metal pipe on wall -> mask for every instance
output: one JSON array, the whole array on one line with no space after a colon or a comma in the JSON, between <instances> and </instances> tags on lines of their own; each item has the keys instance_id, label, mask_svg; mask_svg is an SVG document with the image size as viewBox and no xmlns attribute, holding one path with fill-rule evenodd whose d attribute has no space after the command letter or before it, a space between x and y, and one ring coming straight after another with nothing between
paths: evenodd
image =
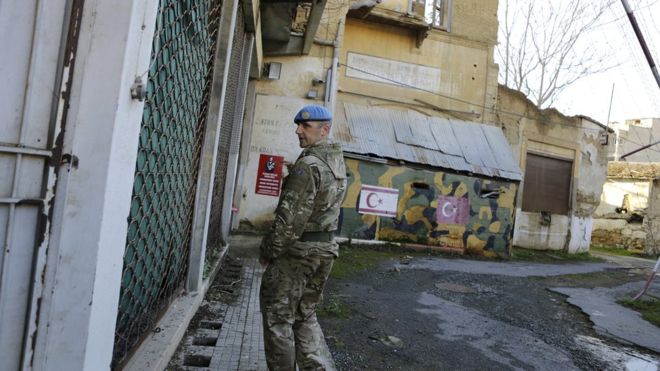
<instances>
[{"instance_id":1,"label":"metal pipe on wall","mask_svg":"<svg viewBox=\"0 0 660 371\"><path fill-rule=\"evenodd\" d=\"M334 116L335 110L337 90L337 79L339 59L340 37L342 33L344 23L340 20L338 24L336 35L333 45L333 56L331 69L330 92L330 98L328 102L328 107Z\"/></svg>"}]
</instances>

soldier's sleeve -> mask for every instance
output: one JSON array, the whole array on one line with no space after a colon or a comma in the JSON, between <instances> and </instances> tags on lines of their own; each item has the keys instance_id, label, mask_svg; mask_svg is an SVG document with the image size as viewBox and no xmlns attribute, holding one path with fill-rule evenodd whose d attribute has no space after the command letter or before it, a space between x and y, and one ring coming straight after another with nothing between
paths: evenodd
<instances>
[{"instance_id":1,"label":"soldier's sleeve","mask_svg":"<svg viewBox=\"0 0 660 371\"><path fill-rule=\"evenodd\" d=\"M287 247L296 241L300 236L313 210L314 201L318 188L318 180L314 171L316 169L303 161L298 161L294 166L285 181L277 208L275 212L275 218L270 232L263 240L260 249L261 257L272 260L284 253Z\"/></svg>"}]
</instances>

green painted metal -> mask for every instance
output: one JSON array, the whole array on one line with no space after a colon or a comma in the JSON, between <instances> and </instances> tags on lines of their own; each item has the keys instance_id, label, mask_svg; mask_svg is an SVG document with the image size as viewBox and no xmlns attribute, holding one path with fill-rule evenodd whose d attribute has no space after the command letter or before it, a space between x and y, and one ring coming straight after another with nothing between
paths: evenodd
<instances>
[{"instance_id":1,"label":"green painted metal","mask_svg":"<svg viewBox=\"0 0 660 371\"><path fill-rule=\"evenodd\" d=\"M221 1L213 0L161 0L159 7L148 75L147 92L140 133L124 260L113 363L120 364L145 334L150 331L171 300L181 289L186 278L197 177L212 75L212 62L215 51Z\"/></svg>"}]
</instances>

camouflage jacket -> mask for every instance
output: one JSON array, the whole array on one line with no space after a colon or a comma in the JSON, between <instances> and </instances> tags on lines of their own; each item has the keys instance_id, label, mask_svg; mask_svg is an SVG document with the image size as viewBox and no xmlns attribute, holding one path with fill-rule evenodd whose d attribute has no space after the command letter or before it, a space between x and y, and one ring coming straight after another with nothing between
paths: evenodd
<instances>
[{"instance_id":1,"label":"camouflage jacket","mask_svg":"<svg viewBox=\"0 0 660 371\"><path fill-rule=\"evenodd\" d=\"M335 231L338 226L338 218L341 206L346 190L346 171L341 146L328 140L324 139L314 145L304 149L290 171L284 182L281 195L275 213L275 219L268 235L263 239L260 250L262 258L273 259L287 252L297 255L305 255L310 252L300 251L306 249L305 245L323 251L325 244L330 253L336 254L336 246L335 242L327 243L304 243L297 241L304 232L316 232Z\"/></svg>"}]
</instances>

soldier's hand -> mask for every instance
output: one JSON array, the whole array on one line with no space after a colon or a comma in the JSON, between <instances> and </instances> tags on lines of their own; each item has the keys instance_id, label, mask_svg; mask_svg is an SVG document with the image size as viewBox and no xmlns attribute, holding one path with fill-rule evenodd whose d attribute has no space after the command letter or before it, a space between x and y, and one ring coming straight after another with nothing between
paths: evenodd
<instances>
[{"instance_id":1,"label":"soldier's hand","mask_svg":"<svg viewBox=\"0 0 660 371\"><path fill-rule=\"evenodd\" d=\"M259 264L260 262L261 266L265 268L266 267L270 264L270 260L264 257L260 257L259 260Z\"/></svg>"}]
</instances>

